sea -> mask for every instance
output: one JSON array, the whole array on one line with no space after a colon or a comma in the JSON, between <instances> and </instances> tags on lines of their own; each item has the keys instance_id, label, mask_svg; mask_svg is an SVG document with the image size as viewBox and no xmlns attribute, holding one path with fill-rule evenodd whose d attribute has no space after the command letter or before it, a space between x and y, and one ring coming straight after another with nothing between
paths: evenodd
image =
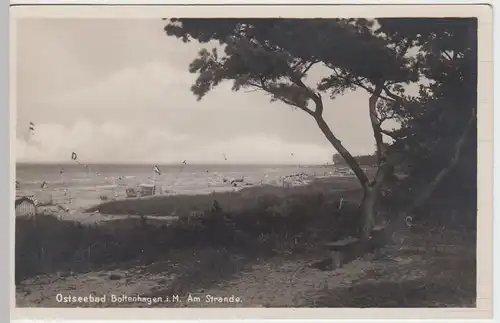
<instances>
[{"instance_id":1,"label":"sea","mask_svg":"<svg viewBox=\"0 0 500 323\"><path fill-rule=\"evenodd\" d=\"M161 194L181 194L186 195L209 194L213 192L232 191L246 187L258 185L289 186L305 185L315 178L327 176L335 176L334 171L331 167L312 165L176 165L158 165L161 174L154 172L154 165L123 165L101 164L90 165L74 164L16 164L16 195L34 195L41 204L49 200L57 204L65 204L70 209L84 208L100 203L104 200L126 199L126 189L144 184L155 184Z\"/></svg>"}]
</instances>

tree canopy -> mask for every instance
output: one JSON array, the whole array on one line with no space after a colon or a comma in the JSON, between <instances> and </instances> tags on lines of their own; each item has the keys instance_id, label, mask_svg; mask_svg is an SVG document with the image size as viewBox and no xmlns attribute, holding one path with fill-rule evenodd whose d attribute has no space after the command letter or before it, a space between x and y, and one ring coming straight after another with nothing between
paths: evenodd
<instances>
[{"instance_id":1,"label":"tree canopy","mask_svg":"<svg viewBox=\"0 0 500 323\"><path fill-rule=\"evenodd\" d=\"M194 40L201 43L218 42L224 49L202 49L189 66L189 72L199 75L191 89L199 100L223 81L232 81L234 92L246 88L254 88L270 95L272 101L278 100L313 117L326 138L352 169L366 192L376 191L393 171L395 166L402 163L408 166L410 176L405 185L422 185L431 182L430 186L422 189L424 197L435 190L446 174L462 162L463 150L475 156L475 119L477 95L477 19L451 18L409 18L355 19L193 19L177 18L167 21L165 32L186 42ZM375 153L378 170L374 179L368 179L357 161L342 144L322 117L325 106L324 93L332 98L354 89L361 89L371 95L367 104L376 147ZM307 75L316 64L328 70L317 84L309 84ZM386 119L396 119L402 126L398 129L385 130L382 126ZM419 95L408 95L405 86L411 83L419 85ZM476 170L466 167L471 174ZM389 144L384 138L392 138Z\"/></svg>"}]
</instances>

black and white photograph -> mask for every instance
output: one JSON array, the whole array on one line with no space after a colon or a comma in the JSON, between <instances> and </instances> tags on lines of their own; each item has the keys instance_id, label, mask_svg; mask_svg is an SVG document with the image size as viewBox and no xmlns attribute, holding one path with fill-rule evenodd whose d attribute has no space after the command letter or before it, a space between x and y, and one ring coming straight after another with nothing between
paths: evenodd
<instances>
[{"instance_id":1,"label":"black and white photograph","mask_svg":"<svg viewBox=\"0 0 500 323\"><path fill-rule=\"evenodd\" d=\"M492 92L479 97L479 31L489 28L473 10L461 17L429 12L429 16L412 17L411 9L396 18L387 11L374 11L374 17L330 17L323 7L314 17L264 16L191 16L160 14L156 17L27 17L15 18L14 87L15 93L13 151L15 158L15 239L15 303L18 308L444 308L478 308L479 281L491 278L478 278L478 239L491 236L489 232L479 232L478 220L492 221L491 205L478 203L479 115L489 115ZM485 252L491 249L491 241L483 242ZM482 171L492 175L489 163Z\"/></svg>"}]
</instances>

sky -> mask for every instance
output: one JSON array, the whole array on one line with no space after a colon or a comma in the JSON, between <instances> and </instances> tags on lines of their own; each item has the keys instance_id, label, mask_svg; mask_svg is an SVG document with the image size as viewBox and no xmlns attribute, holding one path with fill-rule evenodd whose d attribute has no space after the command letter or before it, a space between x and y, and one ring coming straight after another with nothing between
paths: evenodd
<instances>
[{"instance_id":1,"label":"sky","mask_svg":"<svg viewBox=\"0 0 500 323\"><path fill-rule=\"evenodd\" d=\"M194 163L223 163L225 154L232 163L321 164L329 162L336 151L325 138L311 117L282 103L271 103L265 93L257 91L231 92L231 83L223 83L199 102L189 89L197 75L188 73L188 66L200 49L212 45L201 45L195 42L184 44L177 38L167 36L163 30L165 22L159 19L25 19L18 20L17 31L16 153L18 162L52 163L71 162L71 153L75 150L80 161L87 163L178 163L184 160ZM354 155L372 153L374 149L374 141L367 111L368 95L363 91L354 91L332 100L325 95L325 119L345 147ZM311 71L311 79L319 79L322 73L321 69ZM28 133L29 122L36 124L33 136Z\"/></svg>"}]
</instances>

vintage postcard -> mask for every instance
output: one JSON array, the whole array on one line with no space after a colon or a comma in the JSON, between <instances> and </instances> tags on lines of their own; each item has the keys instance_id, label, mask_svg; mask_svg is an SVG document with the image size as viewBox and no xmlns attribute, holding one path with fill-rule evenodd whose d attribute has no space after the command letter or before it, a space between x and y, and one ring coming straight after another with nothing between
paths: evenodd
<instances>
[{"instance_id":1,"label":"vintage postcard","mask_svg":"<svg viewBox=\"0 0 500 323\"><path fill-rule=\"evenodd\" d=\"M12 271L14 305L13 318L115 319L244 318L490 318L492 314L492 10L486 5L361 5L255 6L248 5L120 6L54 6L11 6L11 70L12 224L15 265Z\"/></svg>"}]
</instances>

